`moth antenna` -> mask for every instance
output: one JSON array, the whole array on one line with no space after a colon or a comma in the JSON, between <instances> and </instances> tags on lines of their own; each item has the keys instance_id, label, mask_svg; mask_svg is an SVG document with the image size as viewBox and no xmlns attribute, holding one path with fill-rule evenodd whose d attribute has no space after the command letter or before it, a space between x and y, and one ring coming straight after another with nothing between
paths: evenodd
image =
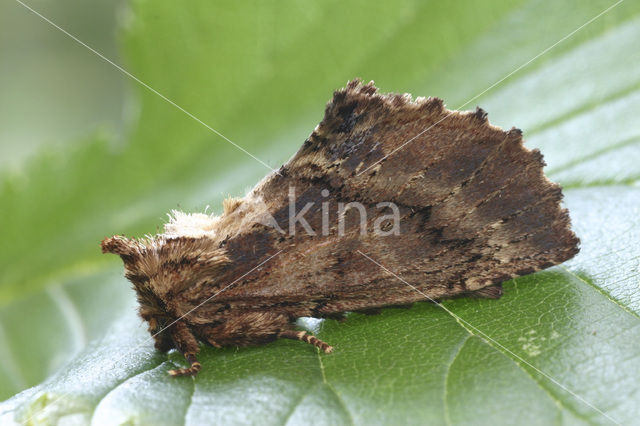
<instances>
[{"instance_id":1,"label":"moth antenna","mask_svg":"<svg viewBox=\"0 0 640 426\"><path fill-rule=\"evenodd\" d=\"M102 253L111 253L121 255L131 255L136 248L135 242L122 236L114 236L109 238L105 238L101 243Z\"/></svg>"}]
</instances>

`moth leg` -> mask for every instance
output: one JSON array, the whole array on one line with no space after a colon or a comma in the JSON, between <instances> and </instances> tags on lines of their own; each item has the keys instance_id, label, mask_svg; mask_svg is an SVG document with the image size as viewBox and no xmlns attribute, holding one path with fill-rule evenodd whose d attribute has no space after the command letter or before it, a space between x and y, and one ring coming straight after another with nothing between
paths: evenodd
<instances>
[{"instance_id":1,"label":"moth leg","mask_svg":"<svg viewBox=\"0 0 640 426\"><path fill-rule=\"evenodd\" d=\"M173 325L172 336L176 347L184 356L190 365L188 368L173 369L168 372L171 376L195 376L201 369L201 365L196 356L199 350L198 342L197 341L187 326L181 321L179 321Z\"/></svg>"},{"instance_id":2,"label":"moth leg","mask_svg":"<svg viewBox=\"0 0 640 426\"><path fill-rule=\"evenodd\" d=\"M195 376L201 369L201 364L197 359L195 353L185 353L184 355L186 359L190 364L190 368L184 368L169 370L168 374L174 377L181 376Z\"/></svg>"},{"instance_id":3,"label":"moth leg","mask_svg":"<svg viewBox=\"0 0 640 426\"><path fill-rule=\"evenodd\" d=\"M279 333L279 337L286 338L294 340L298 340L306 342L322 350L326 353L332 353L333 347L321 340L316 338L316 337L308 334L304 331L286 330Z\"/></svg>"}]
</instances>

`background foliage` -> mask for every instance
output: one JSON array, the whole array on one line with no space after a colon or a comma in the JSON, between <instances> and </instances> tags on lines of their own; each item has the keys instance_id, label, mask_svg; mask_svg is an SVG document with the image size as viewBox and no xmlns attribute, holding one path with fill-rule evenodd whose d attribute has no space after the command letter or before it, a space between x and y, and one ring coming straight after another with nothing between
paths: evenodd
<instances>
[{"instance_id":1,"label":"background foliage","mask_svg":"<svg viewBox=\"0 0 640 426\"><path fill-rule=\"evenodd\" d=\"M263 347L202 351L203 372L196 378L169 379L165 371L184 361L176 354L156 354L134 312L134 300L117 259L100 256L97 243L115 232L134 236L157 231L169 209L202 210L210 204L216 212L224 195L241 195L268 170L154 94L132 83L127 103L124 138L111 131L97 131L74 143L39 146L31 159L5 171L0 184L0 399L0 422L104 424L299 423L515 423L632 423L639 417L640 341L639 239L640 113L640 5L627 0L465 107L485 107L493 124L523 128L528 147L540 147L548 163L547 173L565 186L566 202L583 245L580 255L565 265L507 283L505 295L498 301L463 299L446 302L447 307L500 344L487 341L437 307L424 302L409 310L389 309L376 318L353 314L343 323L305 319L299 323L337 347L329 357L296 342L277 342ZM332 91L355 76L374 80L382 90L443 97L450 109L458 107L608 7L614 2L520 0L441 2L401 1L379 3L351 1L215 2L200 0L182 4L167 0L133 0L120 15L120 41L126 69L275 168L288 159L315 126ZM23 143L3 136L3 153ZM566 391L536 370L542 370L581 398ZM72 45L72 41L49 27L50 35ZM67 27L72 32L86 34L87 28Z\"/></svg>"}]
</instances>

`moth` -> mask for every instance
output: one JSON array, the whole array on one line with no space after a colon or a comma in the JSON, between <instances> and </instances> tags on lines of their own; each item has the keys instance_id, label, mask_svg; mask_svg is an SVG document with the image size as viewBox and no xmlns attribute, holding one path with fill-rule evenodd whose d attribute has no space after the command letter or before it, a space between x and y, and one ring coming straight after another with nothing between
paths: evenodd
<instances>
[{"instance_id":1,"label":"moth","mask_svg":"<svg viewBox=\"0 0 640 426\"><path fill-rule=\"evenodd\" d=\"M257 345L281 338L301 340L329 353L333 347L293 326L298 317L335 318L349 311L365 311L395 305L405 305L430 298L436 300L464 295L497 298L502 294L501 282L561 263L577 254L579 241L571 230L568 212L561 207L562 189L545 177L541 152L525 148L520 129L503 130L489 123L485 111L461 112L446 109L441 98L413 98L407 94L380 94L374 84L354 80L333 94L322 120L294 156L276 172L269 174L243 198L226 199L221 216L174 211L162 234L137 240L118 235L102 240L102 252L118 254L124 262L125 275L137 293L139 312L160 351L179 350L191 366L169 371L172 376L195 375L202 368L196 357L201 342L215 347ZM403 278L420 292L388 273L386 269Z\"/></svg>"}]
</instances>

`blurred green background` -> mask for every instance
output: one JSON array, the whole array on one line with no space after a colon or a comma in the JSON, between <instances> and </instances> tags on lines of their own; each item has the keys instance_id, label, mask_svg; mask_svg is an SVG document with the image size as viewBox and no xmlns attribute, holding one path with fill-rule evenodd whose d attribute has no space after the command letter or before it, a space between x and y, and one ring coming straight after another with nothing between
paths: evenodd
<instances>
[{"instance_id":1,"label":"blurred green background","mask_svg":"<svg viewBox=\"0 0 640 426\"><path fill-rule=\"evenodd\" d=\"M66 148L101 127L120 139L124 135L126 98L125 93L128 84L123 75L74 43L66 35L56 31L16 2L6 0L0 4L0 113L0 170L5 176L7 172L19 172L26 161L43 149L57 150ZM35 1L28 3L59 25L73 30L78 37L110 58L121 61L117 45L117 15L123 4L121 0L92 2L72 0L48 1Z\"/></svg>"},{"instance_id":2,"label":"blurred green background","mask_svg":"<svg viewBox=\"0 0 640 426\"><path fill-rule=\"evenodd\" d=\"M582 254L563 267L507 283L501 301L455 300L446 305L509 349L489 344L428 303L408 311L390 310L375 318L351 315L345 323L304 321L300 323L340 349L325 359L288 341L257 348L202 351L205 370L195 381L167 380L166 370L182 360L154 352L134 311L134 298L117 259L99 254L99 240L113 234L141 235L158 232L171 208L220 211L223 197L243 194L269 170L14 1L0 3L0 401L0 422L134 424L265 423L457 423L608 423L607 415L625 424L638 417L640 320L639 260L640 98L640 5L626 0L531 63L527 62L612 5L614 1L472 0L449 2L400 0L387 2L345 1L232 2L149 0L85 2L31 0L27 4L274 168L291 156L316 125L332 92L354 77L375 81L380 90L441 97L452 110L481 94L463 109L485 108L493 125L523 128L527 146L541 148L548 164L547 175L563 184L575 228L582 241ZM544 371L598 408L591 407L535 370Z\"/></svg>"}]
</instances>

